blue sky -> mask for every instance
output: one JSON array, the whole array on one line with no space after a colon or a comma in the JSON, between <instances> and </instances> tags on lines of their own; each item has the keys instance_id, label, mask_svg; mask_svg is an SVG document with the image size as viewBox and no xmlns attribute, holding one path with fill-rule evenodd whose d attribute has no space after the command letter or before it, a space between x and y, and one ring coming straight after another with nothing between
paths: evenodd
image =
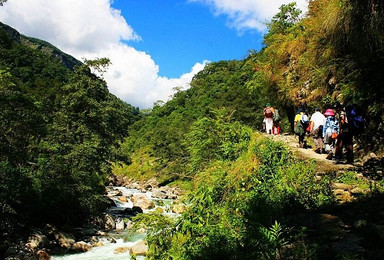
<instances>
[{"instance_id":1,"label":"blue sky","mask_svg":"<svg viewBox=\"0 0 384 260\"><path fill-rule=\"evenodd\" d=\"M246 56L249 50L260 49L262 40L262 33L254 30L249 30L245 32L239 32L234 28L229 28L226 24L226 17L223 15L215 16L208 7L200 3L183 1L178 0L138 1L114 0L112 6L117 9L121 10L121 13L142 39L141 41L131 42L129 44L139 50L144 51L152 56L152 57L159 66L159 72L160 76L172 77L178 77L187 72L196 62L204 60L214 61L236 59L241 59Z\"/></svg>"},{"instance_id":2,"label":"blue sky","mask_svg":"<svg viewBox=\"0 0 384 260\"><path fill-rule=\"evenodd\" d=\"M47 41L79 60L106 57L110 59L112 64L103 76L111 93L131 104L140 108L150 108L157 100L167 101L173 96L175 87L187 89L193 76L204 68L207 63L222 60L243 59L250 50L260 50L262 41L262 36L267 30L265 24L278 11L280 6L291 2L291 0L62 0L58 1L48 0L8 0L0 9L0 21L11 26L23 34ZM305 10L308 0L297 0L298 7Z\"/></svg>"}]
</instances>

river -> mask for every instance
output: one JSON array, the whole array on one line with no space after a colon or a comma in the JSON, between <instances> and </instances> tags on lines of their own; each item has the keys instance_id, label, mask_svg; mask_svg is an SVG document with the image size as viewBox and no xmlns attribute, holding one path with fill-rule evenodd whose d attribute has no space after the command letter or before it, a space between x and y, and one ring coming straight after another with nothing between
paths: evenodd
<instances>
[{"instance_id":1,"label":"river","mask_svg":"<svg viewBox=\"0 0 384 260\"><path fill-rule=\"evenodd\" d=\"M146 233L137 234L139 233L133 234L127 230L119 232L114 231L107 233L107 237L101 237L97 246L92 247L90 251L74 254L56 255L52 256L52 260L109 260L130 259L129 249L134 245L144 239L145 239ZM124 187L114 187L108 189L108 197L114 201L115 205L107 210L107 213L112 215L117 214L121 214L125 209L133 207L133 203L130 198L135 194L144 194L155 203L155 207L149 210L143 210L144 214L149 212L159 210L156 208L162 208L163 214L177 218L177 214L171 212L171 208L174 200L169 199L160 199L152 197L152 193L149 191L145 192L135 189L128 189ZM125 196L128 200L125 202L119 201L119 196ZM137 259L144 259L144 256L137 256Z\"/></svg>"}]
</instances>

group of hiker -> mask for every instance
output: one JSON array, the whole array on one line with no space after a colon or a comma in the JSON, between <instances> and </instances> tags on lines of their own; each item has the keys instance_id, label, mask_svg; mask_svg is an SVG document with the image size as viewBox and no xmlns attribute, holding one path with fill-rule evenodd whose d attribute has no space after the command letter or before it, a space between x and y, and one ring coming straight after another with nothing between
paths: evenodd
<instances>
[{"instance_id":1,"label":"group of hiker","mask_svg":"<svg viewBox=\"0 0 384 260\"><path fill-rule=\"evenodd\" d=\"M357 105L349 105L345 107L339 106L332 108L327 108L323 114L321 108L315 108L314 113L310 116L307 110L299 108L294 119L294 129L295 133L298 137L299 147L304 148L308 148L306 137L308 135L312 136L314 143L314 151L320 154L325 153L330 160L334 159L336 163L340 163L343 158L343 149L345 149L346 163L353 164L354 159L353 150L353 137L361 133L364 127L364 120L361 111ZM281 128L281 119L278 110L273 108L268 102L264 109L264 113L263 128L266 133L275 135L280 134Z\"/></svg>"},{"instance_id":2,"label":"group of hiker","mask_svg":"<svg viewBox=\"0 0 384 260\"><path fill-rule=\"evenodd\" d=\"M307 146L305 139L305 135L311 135L314 142L314 151L320 154L324 153L328 154L326 158L332 160L333 158L337 164L343 159L343 149L345 149L346 163L353 164L354 159L353 150L353 136L360 134L364 126L364 121L358 106L354 105L349 105L343 108L339 106L333 109L331 108L326 109L323 114L320 108L315 108L315 112L309 117L307 112L300 108L298 109L294 124L296 134L299 138L299 147L306 148Z\"/></svg>"}]
</instances>

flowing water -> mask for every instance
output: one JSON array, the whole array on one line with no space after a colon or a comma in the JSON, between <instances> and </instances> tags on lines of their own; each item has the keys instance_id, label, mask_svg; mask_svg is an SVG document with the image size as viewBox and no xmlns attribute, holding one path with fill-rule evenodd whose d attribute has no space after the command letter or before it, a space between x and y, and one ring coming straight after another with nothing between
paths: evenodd
<instances>
[{"instance_id":1,"label":"flowing water","mask_svg":"<svg viewBox=\"0 0 384 260\"><path fill-rule=\"evenodd\" d=\"M129 250L132 246L145 238L145 234L138 234L132 235L129 231L125 230L119 233L115 232L108 233L108 236L116 239L112 243L110 239L104 238L100 238L101 246L97 246L86 252L81 253L52 256L52 260L109 260L130 259L130 255ZM158 207L162 208L165 214L174 217L178 215L171 212L171 207L174 201L170 199L159 199L153 198L151 192L145 192L146 196L155 202L156 207L149 210L144 210L144 213L156 210ZM129 198L126 202L122 202L119 200L117 195L113 196L108 197L114 201L115 206L107 210L107 213L112 215L121 213L124 209L134 207L132 202ZM133 194L143 193L136 189L128 189L124 187L113 187L113 190L117 190L121 192L123 196L130 198ZM144 259L144 256L139 256L135 259Z\"/></svg>"}]
</instances>

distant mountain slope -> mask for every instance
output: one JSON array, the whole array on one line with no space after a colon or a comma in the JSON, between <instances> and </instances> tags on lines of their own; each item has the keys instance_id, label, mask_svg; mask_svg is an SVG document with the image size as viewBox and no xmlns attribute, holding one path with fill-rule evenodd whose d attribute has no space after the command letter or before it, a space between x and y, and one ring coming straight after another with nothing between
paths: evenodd
<instances>
[{"instance_id":1,"label":"distant mountain slope","mask_svg":"<svg viewBox=\"0 0 384 260\"><path fill-rule=\"evenodd\" d=\"M0 22L0 28L4 30L10 37L12 39L17 42L30 47L34 49L39 50L53 57L58 58L63 65L68 68L72 70L75 65L80 65L83 63L70 55L63 52L61 50L49 43L40 39L35 38L26 36L21 34L13 28Z\"/></svg>"}]
</instances>

